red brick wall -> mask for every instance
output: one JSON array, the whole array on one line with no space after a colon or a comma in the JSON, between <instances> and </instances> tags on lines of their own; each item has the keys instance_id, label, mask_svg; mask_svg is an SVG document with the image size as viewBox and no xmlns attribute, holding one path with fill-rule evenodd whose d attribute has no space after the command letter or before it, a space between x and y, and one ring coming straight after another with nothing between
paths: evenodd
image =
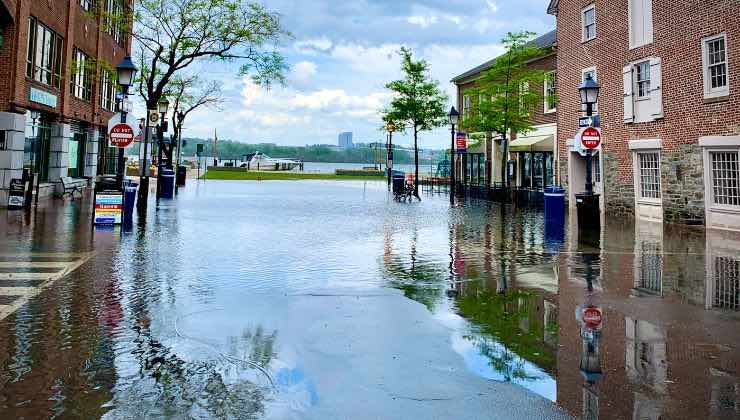
<instances>
[{"instance_id":1,"label":"red brick wall","mask_svg":"<svg viewBox=\"0 0 740 420\"><path fill-rule=\"evenodd\" d=\"M598 79L602 88L599 103L602 125L604 155L615 159L618 164L614 174L605 172L605 177L613 177L613 181L628 188L632 186L633 172L628 143L630 139L662 138L663 154L678 153L681 145L696 144L701 136L740 133L740 49L740 2L717 0L691 0L653 1L654 43L633 50L629 50L628 0L560 0L557 17L558 63L558 136L562 181L567 175L567 155L566 140L575 136L580 107L577 88L581 81L581 69L596 66ZM627 124L623 123L623 89L622 68L628 63L651 56L662 58L663 104L664 118L653 122ZM704 103L703 92L701 38L726 31L729 62L730 100L716 103ZM596 4L597 39L581 43L581 9L590 4Z\"/></svg>"},{"instance_id":2,"label":"red brick wall","mask_svg":"<svg viewBox=\"0 0 740 420\"><path fill-rule=\"evenodd\" d=\"M9 71L2 66L5 62L8 67L14 67L15 75L9 83L9 89L3 90L3 85L0 81L0 111L17 110L28 108L43 110L52 113L58 118L79 120L104 127L112 114L99 108L100 89L97 75L93 79L91 101L85 101L73 97L70 88L70 81L73 49L77 47L90 56L105 62L114 67L130 50L130 41L125 42L124 48L117 44L99 23L101 18L100 13L93 12L93 16L84 12L76 0L56 0L52 1L20 0L13 13L16 17L17 41L5 46L0 53L9 55L10 60L3 60L0 64L0 74L9 75ZM61 90L26 78L26 60L29 16L33 16L63 37L65 59L62 68L62 77ZM29 102L28 95L31 85L57 95L58 105L56 109Z\"/></svg>"}]
</instances>

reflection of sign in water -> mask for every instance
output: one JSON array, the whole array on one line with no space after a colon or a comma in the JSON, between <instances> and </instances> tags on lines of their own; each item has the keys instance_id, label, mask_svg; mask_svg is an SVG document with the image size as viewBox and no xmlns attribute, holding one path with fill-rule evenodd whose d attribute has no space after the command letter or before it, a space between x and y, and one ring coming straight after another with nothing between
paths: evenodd
<instances>
[{"instance_id":1,"label":"reflection of sign in water","mask_svg":"<svg viewBox=\"0 0 740 420\"><path fill-rule=\"evenodd\" d=\"M602 313L600 309L595 307L586 307L583 311L582 319L585 325L591 328L595 328L600 326L602 322Z\"/></svg>"},{"instance_id":2,"label":"reflection of sign in water","mask_svg":"<svg viewBox=\"0 0 740 420\"><path fill-rule=\"evenodd\" d=\"M123 208L123 195L121 192L113 191L105 191L95 195L95 208L94 223L104 225L121 224Z\"/></svg>"}]
</instances>

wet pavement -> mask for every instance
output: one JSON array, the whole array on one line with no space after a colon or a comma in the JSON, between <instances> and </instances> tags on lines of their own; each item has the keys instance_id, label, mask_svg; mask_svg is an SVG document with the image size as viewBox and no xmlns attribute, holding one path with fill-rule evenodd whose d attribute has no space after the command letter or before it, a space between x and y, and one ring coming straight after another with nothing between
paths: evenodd
<instances>
[{"instance_id":1,"label":"wet pavement","mask_svg":"<svg viewBox=\"0 0 740 420\"><path fill-rule=\"evenodd\" d=\"M89 201L51 202L34 214L0 213L0 418L86 418L449 419L579 418L592 419L740 419L740 235L677 228L630 220L607 220L600 236L579 235L572 223L560 229L545 226L542 211L471 201L451 207L446 196L424 195L422 203L406 204L390 201L383 183L302 181L251 183L209 181L188 186L175 201L150 206L147 223L138 223L133 232L90 228Z\"/></svg>"}]
</instances>

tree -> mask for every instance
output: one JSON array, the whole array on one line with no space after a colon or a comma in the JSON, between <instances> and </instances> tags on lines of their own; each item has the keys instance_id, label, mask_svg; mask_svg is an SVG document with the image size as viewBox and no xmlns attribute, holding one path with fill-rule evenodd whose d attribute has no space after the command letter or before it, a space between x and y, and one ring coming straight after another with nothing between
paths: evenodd
<instances>
[{"instance_id":1,"label":"tree","mask_svg":"<svg viewBox=\"0 0 740 420\"><path fill-rule=\"evenodd\" d=\"M543 83L546 72L527 67L530 61L544 55L544 51L536 47L531 41L534 33L526 32L508 33L502 42L508 52L496 58L491 68L483 72L475 87L467 91L471 98L471 107L463 112L461 127L470 132L494 133L501 136L503 152L501 166L502 180L508 188L508 178L505 173L508 157L508 132L525 134L532 129L529 110L538 105L542 99L542 89L535 89Z\"/></svg>"},{"instance_id":2,"label":"tree","mask_svg":"<svg viewBox=\"0 0 740 420\"><path fill-rule=\"evenodd\" d=\"M414 145L415 179L414 194L419 199L418 189L419 169L418 136L419 132L432 130L445 124L447 120L447 114L445 108L448 99L447 95L440 90L439 82L430 78L429 73L429 64L424 60L414 61L412 53L408 48L402 47L399 53L402 59L403 79L391 81L385 87L393 92L393 97L388 108L383 111L383 122L393 121L402 132L413 129Z\"/></svg>"},{"instance_id":3,"label":"tree","mask_svg":"<svg viewBox=\"0 0 740 420\"><path fill-rule=\"evenodd\" d=\"M183 126L185 120L190 113L201 107L215 108L219 110L223 100L221 89L221 83L214 81L207 82L202 81L198 75L191 75L187 77L177 76L173 78L167 94L172 100L173 105L172 122L173 131L172 140L172 144L178 145L178 160L181 150L181 145L179 141L180 130Z\"/></svg>"}]
</instances>

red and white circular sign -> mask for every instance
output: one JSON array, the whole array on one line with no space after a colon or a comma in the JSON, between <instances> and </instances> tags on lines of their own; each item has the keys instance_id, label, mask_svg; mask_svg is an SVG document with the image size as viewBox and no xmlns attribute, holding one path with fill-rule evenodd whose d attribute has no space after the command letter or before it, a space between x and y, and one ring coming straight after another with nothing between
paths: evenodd
<instances>
[{"instance_id":1,"label":"red and white circular sign","mask_svg":"<svg viewBox=\"0 0 740 420\"><path fill-rule=\"evenodd\" d=\"M582 319L584 323L588 326L592 328L598 327L602 321L602 315L601 310L595 307L588 307L583 310Z\"/></svg>"},{"instance_id":2,"label":"red and white circular sign","mask_svg":"<svg viewBox=\"0 0 740 420\"><path fill-rule=\"evenodd\" d=\"M587 127L583 132L581 136L581 141L582 145L588 149L596 149L600 145L601 141L601 136L600 131L593 127Z\"/></svg>"},{"instance_id":3,"label":"red and white circular sign","mask_svg":"<svg viewBox=\"0 0 740 420\"><path fill-rule=\"evenodd\" d=\"M112 127L109 134L111 146L115 147L124 148L130 145L134 140L134 132L133 128L129 125L125 123L118 123Z\"/></svg>"}]
</instances>

